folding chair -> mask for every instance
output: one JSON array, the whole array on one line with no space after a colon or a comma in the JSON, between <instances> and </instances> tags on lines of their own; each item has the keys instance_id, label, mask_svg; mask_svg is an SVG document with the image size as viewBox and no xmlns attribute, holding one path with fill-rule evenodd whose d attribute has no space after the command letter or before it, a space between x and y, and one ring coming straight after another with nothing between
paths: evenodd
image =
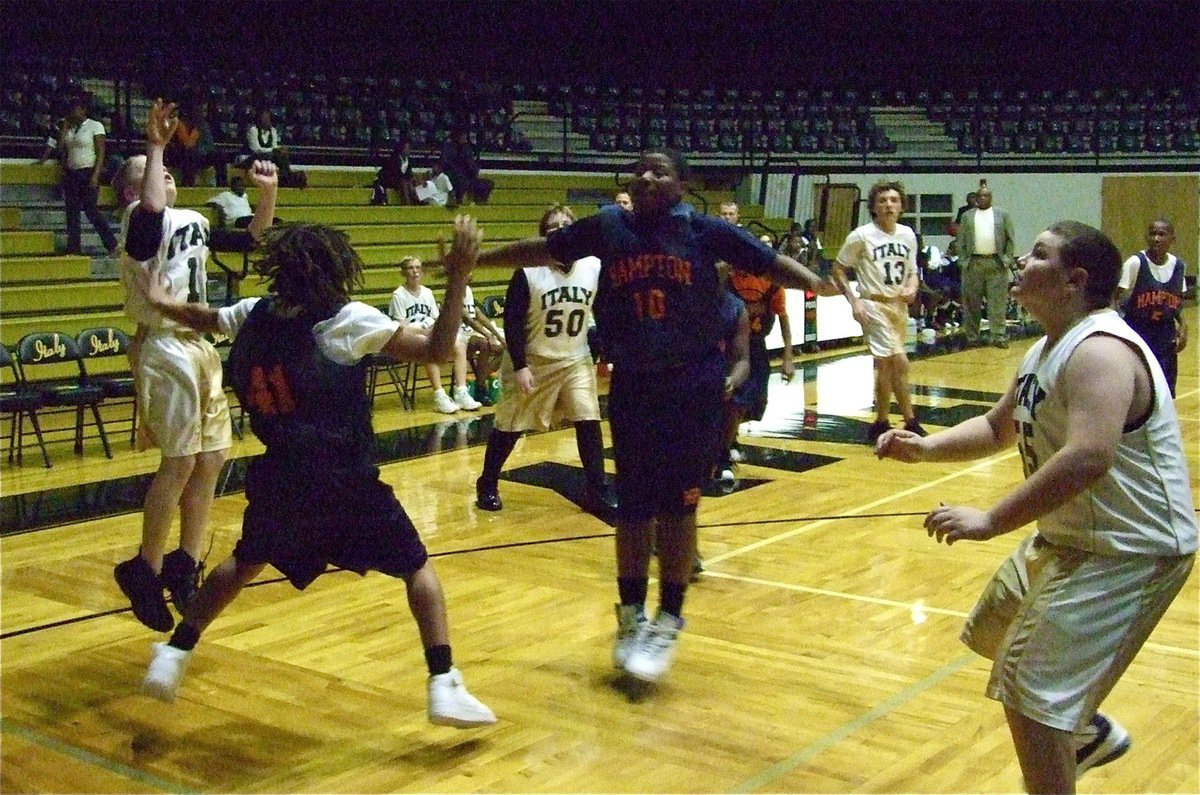
<instances>
[{"instance_id":1,"label":"folding chair","mask_svg":"<svg viewBox=\"0 0 1200 795\"><path fill-rule=\"evenodd\" d=\"M90 408L107 458L113 458L98 406L106 399L102 387L89 384L84 360L74 338L60 332L35 332L23 336L17 345L16 365L21 379L31 388L38 392L45 407L73 407L75 411L75 452L82 455L84 407ZM52 371L47 378L31 379L31 370ZM36 416L36 409L30 409L30 417Z\"/></svg>"},{"instance_id":2,"label":"folding chair","mask_svg":"<svg viewBox=\"0 0 1200 795\"><path fill-rule=\"evenodd\" d=\"M411 410L415 408L415 396L416 370L411 362L401 361L383 353L369 355L363 359L367 367L367 395L372 408L379 383L380 371L386 372L390 382L401 402L402 407ZM389 306L383 305L378 307L381 312L388 314Z\"/></svg>"},{"instance_id":3,"label":"folding chair","mask_svg":"<svg viewBox=\"0 0 1200 795\"><path fill-rule=\"evenodd\" d=\"M115 327L98 327L83 330L76 338L76 342L84 359L95 359L115 357L127 357L131 342L125 332ZM93 373L88 373L88 384L101 386L106 398L129 398L132 403L130 438L131 447L135 444L138 419L137 391L135 382L131 373L122 372L117 374L97 375Z\"/></svg>"},{"instance_id":4,"label":"folding chair","mask_svg":"<svg viewBox=\"0 0 1200 795\"><path fill-rule=\"evenodd\" d=\"M11 414L9 440L8 462L13 462L15 452L17 463L22 463L23 439L23 417L29 415L46 468L50 468L51 464L42 434L36 411L42 404L41 395L27 386L21 377L13 356L7 348L0 343L0 368L7 373L6 380L11 382L0 384L0 413Z\"/></svg>"}]
</instances>

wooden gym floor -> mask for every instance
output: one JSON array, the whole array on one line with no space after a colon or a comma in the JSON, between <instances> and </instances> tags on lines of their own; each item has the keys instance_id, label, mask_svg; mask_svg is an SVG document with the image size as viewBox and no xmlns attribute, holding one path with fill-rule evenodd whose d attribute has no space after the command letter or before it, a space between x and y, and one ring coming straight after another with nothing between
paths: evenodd
<instances>
[{"instance_id":1,"label":"wooden gym floor","mask_svg":"<svg viewBox=\"0 0 1200 795\"><path fill-rule=\"evenodd\" d=\"M957 641L962 621L986 579L1024 533L947 549L921 531L922 514L940 501L988 505L1021 477L1014 451L974 463L912 466L876 460L861 439L870 418L871 361L859 348L804 358L791 385L774 380L767 418L743 431L739 488L701 503L699 540L707 571L688 593L685 631L668 678L648 692L631 689L610 667L615 579L611 527L574 506L582 478L570 429L524 438L506 467L502 513L479 512L472 503L490 416L433 414L424 392L417 411L403 411L386 388L379 391L376 423L385 460L382 470L421 529L448 596L456 662L473 692L497 711L499 724L476 732L434 727L425 721L425 668L401 581L331 571L299 593L268 569L205 634L173 706L138 693L154 636L133 618L110 573L138 544L140 496L158 456L129 452L127 436L113 430L116 458L107 462L92 438L77 459L67 442L53 444L51 471L27 448L24 467L3 467L1 790L23 792L1014 792L1022 785L1000 706L982 697L989 666ZM1135 743L1125 758L1082 777L1080 792L1200 792L1200 595L1195 574L1104 706L1130 730ZM915 357L911 377L922 423L940 428L982 411L1004 390L1028 341L1004 351L986 348ZM227 557L238 535L244 500L238 488L243 462L232 467L213 512L210 566ZM1200 480L1196 341L1182 359L1178 401L1195 494ZM249 439L235 444L235 459L262 449Z\"/></svg>"}]
</instances>

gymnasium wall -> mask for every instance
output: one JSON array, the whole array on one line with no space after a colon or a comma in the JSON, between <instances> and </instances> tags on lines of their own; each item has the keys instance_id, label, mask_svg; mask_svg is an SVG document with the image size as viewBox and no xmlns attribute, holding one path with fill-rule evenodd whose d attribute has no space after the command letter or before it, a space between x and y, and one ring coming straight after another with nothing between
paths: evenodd
<instances>
[{"instance_id":1,"label":"gymnasium wall","mask_svg":"<svg viewBox=\"0 0 1200 795\"><path fill-rule=\"evenodd\" d=\"M951 193L956 207L963 203L966 193L975 189L981 177L986 178L993 193L995 206L1005 209L1012 217L1018 255L1027 251L1036 235L1055 221L1065 219L1077 220L1104 229L1127 255L1141 247L1145 227L1155 215L1165 212L1175 225L1177 232L1176 253L1188 263L1188 274L1195 276L1200 258L1200 240L1197 231L1200 220L1197 198L1200 190L1200 176L1175 174L1162 175L1172 195L1156 206L1143 205L1145 220L1127 221L1130 214L1139 210L1111 206L1105 209L1103 201L1105 181L1128 176L1142 178L1160 176L1151 174L1051 173L1019 174L958 173L880 174L830 174L830 182L858 184L864 201L871 184L880 179L899 179L910 193ZM787 217L792 181L791 174L771 174L768 180L764 217ZM813 217L812 186L817 180L810 176L801 176L795 220ZM762 176L755 174L748 182L748 195L758 199ZM951 239L947 236L930 236L930 242L944 249ZM1105 223L1105 216L1126 218L1123 224ZM865 223L869 216L864 205L860 210L860 223ZM826 240L827 249L838 242ZM1143 230L1135 234L1130 234L1130 228Z\"/></svg>"}]
</instances>

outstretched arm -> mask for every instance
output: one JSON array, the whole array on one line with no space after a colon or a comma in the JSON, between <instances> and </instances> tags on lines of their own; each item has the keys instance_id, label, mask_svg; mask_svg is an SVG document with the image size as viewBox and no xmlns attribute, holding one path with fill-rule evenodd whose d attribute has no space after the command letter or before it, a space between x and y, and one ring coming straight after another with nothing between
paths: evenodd
<instances>
[{"instance_id":1,"label":"outstretched arm","mask_svg":"<svg viewBox=\"0 0 1200 795\"><path fill-rule=\"evenodd\" d=\"M549 254L546 244L546 239L542 237L535 237L513 242L480 254L478 260L479 266L520 267L548 266L561 268L562 264Z\"/></svg>"},{"instance_id":2,"label":"outstretched arm","mask_svg":"<svg viewBox=\"0 0 1200 795\"><path fill-rule=\"evenodd\" d=\"M167 292L161 269L161 264L156 262L149 267L136 269L132 285L154 309L167 318L201 332L214 333L218 331L218 311L198 303L177 303ZM140 336L144 336L144 328L139 324L138 332Z\"/></svg>"},{"instance_id":3,"label":"outstretched arm","mask_svg":"<svg viewBox=\"0 0 1200 795\"><path fill-rule=\"evenodd\" d=\"M923 438L914 433L900 429L891 429L880 436L876 444L876 455L880 458L891 458L909 463L974 460L997 452L1013 444L1017 438L1013 420L1013 411L1015 406L1016 384L1015 378L1004 396L984 415L968 419L951 428Z\"/></svg>"},{"instance_id":4,"label":"outstretched arm","mask_svg":"<svg viewBox=\"0 0 1200 795\"><path fill-rule=\"evenodd\" d=\"M838 287L826 279L821 277L794 259L786 255L779 253L768 270L766 275L775 283L785 287L807 290L820 295L839 295Z\"/></svg>"}]
</instances>

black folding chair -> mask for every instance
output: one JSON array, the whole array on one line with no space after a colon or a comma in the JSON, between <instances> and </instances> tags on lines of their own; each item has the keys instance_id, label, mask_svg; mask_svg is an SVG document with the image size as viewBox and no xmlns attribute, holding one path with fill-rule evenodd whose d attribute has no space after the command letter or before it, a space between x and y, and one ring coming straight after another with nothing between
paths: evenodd
<instances>
[{"instance_id":1,"label":"black folding chair","mask_svg":"<svg viewBox=\"0 0 1200 795\"><path fill-rule=\"evenodd\" d=\"M127 357L131 343L125 332L115 327L98 327L84 330L75 338L81 354L86 360L116 357ZM138 419L138 408L136 383L131 373L123 373L98 375L94 373L88 373L88 384L99 385L102 389L106 398L122 399L127 397L132 403L130 442L131 446L135 444Z\"/></svg>"},{"instance_id":2,"label":"black folding chair","mask_svg":"<svg viewBox=\"0 0 1200 795\"><path fill-rule=\"evenodd\" d=\"M17 345L16 363L21 379L40 394L44 407L70 407L75 409L75 452L82 455L83 441L84 408L90 408L106 457L113 458L98 406L105 400L103 387L89 383L85 364L75 339L61 332L34 332L21 338ZM32 371L50 371L47 378L31 378ZM36 416L38 410L32 409L29 413L31 417Z\"/></svg>"},{"instance_id":3,"label":"black folding chair","mask_svg":"<svg viewBox=\"0 0 1200 795\"><path fill-rule=\"evenodd\" d=\"M400 400L402 407L411 410L415 408L415 391L416 371L412 362L401 361L383 353L369 355L363 359L367 367L367 393L370 404L373 406L381 372L386 373L389 381ZM384 314L388 313L387 305L378 307Z\"/></svg>"},{"instance_id":4,"label":"black folding chair","mask_svg":"<svg viewBox=\"0 0 1200 795\"><path fill-rule=\"evenodd\" d=\"M4 374L4 381L0 383L0 413L11 415L10 424L8 462L13 462L15 453L17 464L22 463L23 441L23 418L29 416L46 468L50 468L51 464L42 434L36 411L42 406L41 394L30 388L25 383L16 365L14 357L4 345L0 344L0 369Z\"/></svg>"}]
</instances>

